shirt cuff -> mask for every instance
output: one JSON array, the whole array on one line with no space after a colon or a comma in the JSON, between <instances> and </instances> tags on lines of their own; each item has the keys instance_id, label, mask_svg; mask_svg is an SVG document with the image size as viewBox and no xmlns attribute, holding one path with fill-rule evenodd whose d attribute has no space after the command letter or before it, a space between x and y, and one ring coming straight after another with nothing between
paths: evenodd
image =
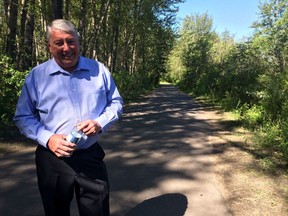
<instances>
[{"instance_id":1,"label":"shirt cuff","mask_svg":"<svg viewBox=\"0 0 288 216\"><path fill-rule=\"evenodd\" d=\"M51 132L47 130L43 130L38 137L37 141L38 143L46 148L47 148L47 145L50 138L54 133Z\"/></svg>"},{"instance_id":2,"label":"shirt cuff","mask_svg":"<svg viewBox=\"0 0 288 216\"><path fill-rule=\"evenodd\" d=\"M101 127L102 128L101 132L105 132L105 126L109 123L105 117L106 116L100 116L96 119L94 120L98 122L98 123Z\"/></svg>"}]
</instances>

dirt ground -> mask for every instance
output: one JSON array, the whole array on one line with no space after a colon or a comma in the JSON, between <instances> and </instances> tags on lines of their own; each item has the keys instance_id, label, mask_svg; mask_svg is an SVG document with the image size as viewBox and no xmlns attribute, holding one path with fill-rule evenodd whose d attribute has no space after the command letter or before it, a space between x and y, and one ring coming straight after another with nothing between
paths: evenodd
<instances>
[{"instance_id":1,"label":"dirt ground","mask_svg":"<svg viewBox=\"0 0 288 216\"><path fill-rule=\"evenodd\" d=\"M218 132L210 138L215 152L221 152L221 154L214 154L212 167L214 171L216 184L221 188L221 191L229 207L235 216L272 216L270 215L284 216L288 216L288 171L279 164L273 164L259 152L253 148L252 144L251 134L240 127L232 127L224 128L220 122L228 121L232 118L230 113L210 112L210 119L212 119L214 127L219 129L221 126L223 130L214 130Z\"/></svg>"}]
</instances>

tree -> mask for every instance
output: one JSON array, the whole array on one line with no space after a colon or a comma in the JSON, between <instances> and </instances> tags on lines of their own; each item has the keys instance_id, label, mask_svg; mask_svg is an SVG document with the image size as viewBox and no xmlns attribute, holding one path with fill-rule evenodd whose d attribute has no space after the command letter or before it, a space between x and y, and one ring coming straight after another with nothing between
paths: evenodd
<instances>
[{"instance_id":1,"label":"tree","mask_svg":"<svg viewBox=\"0 0 288 216\"><path fill-rule=\"evenodd\" d=\"M182 24L181 28L179 32L179 39L176 44L174 53L178 55L174 57L176 57L178 62L179 60L185 69L179 72L183 74L176 77L181 77L182 80L178 80L186 87L196 89L200 80L205 74L209 73L209 57L208 55L212 47L213 42L216 36L215 32L213 30L213 22L211 17L207 13L200 15L198 14L190 16L186 16ZM170 69L179 71L172 66Z\"/></svg>"},{"instance_id":2,"label":"tree","mask_svg":"<svg viewBox=\"0 0 288 216\"><path fill-rule=\"evenodd\" d=\"M63 0L52 0L53 12L53 19L62 19L63 17Z\"/></svg>"},{"instance_id":3,"label":"tree","mask_svg":"<svg viewBox=\"0 0 288 216\"><path fill-rule=\"evenodd\" d=\"M255 37L261 37L265 40L265 44L260 48L266 48L265 52L273 59L274 63L277 67L277 71L281 73L285 72L287 59L288 34L288 27L287 29L288 21L288 0L270 0L272 1L260 4L260 20L254 22L253 26L256 31Z\"/></svg>"},{"instance_id":4,"label":"tree","mask_svg":"<svg viewBox=\"0 0 288 216\"><path fill-rule=\"evenodd\" d=\"M109 0L91 1L83 0L79 1L75 0L67 0L63 1L47 0L5 0L0 3L0 43L3 48L0 52L3 56L10 56L9 60L14 65L11 71L25 71L39 63L51 58L47 45L46 36L46 26L54 19L63 17L72 21L76 27L80 35L81 45L81 54L98 60L104 63L110 70L116 78L117 84L122 88L120 92L125 92L128 96L141 93L142 89L149 88L154 85L158 84L161 74L165 72L165 66L164 64L174 36L172 30L177 10L177 4L185 0L135 0L117 1ZM9 107L13 112L13 107Z\"/></svg>"},{"instance_id":5,"label":"tree","mask_svg":"<svg viewBox=\"0 0 288 216\"><path fill-rule=\"evenodd\" d=\"M20 27L19 42L19 51L18 55L17 68L20 70L24 70L28 68L32 67L33 62L35 62L35 55L33 55L33 49L34 45L33 43L34 31L34 27L35 23L34 22L35 18L34 13L35 0L24 0L22 8Z\"/></svg>"},{"instance_id":6,"label":"tree","mask_svg":"<svg viewBox=\"0 0 288 216\"><path fill-rule=\"evenodd\" d=\"M288 99L287 95L288 91L287 85L288 79L288 70L287 66L288 54L288 31L287 27L288 23L288 0L271 0L271 1L260 4L260 19L253 25L256 31L253 40L254 45L258 48L261 53L261 56L264 60L265 70L260 80L263 87L261 94L261 102L267 114L272 121L277 121L283 117L281 116L286 116L288 109L287 105L288 103Z\"/></svg>"},{"instance_id":7,"label":"tree","mask_svg":"<svg viewBox=\"0 0 288 216\"><path fill-rule=\"evenodd\" d=\"M16 59L16 44L17 26L18 6L18 0L4 0L4 4L6 19L8 22L8 32L6 40L6 53L11 59L12 57L13 63Z\"/></svg>"}]
</instances>

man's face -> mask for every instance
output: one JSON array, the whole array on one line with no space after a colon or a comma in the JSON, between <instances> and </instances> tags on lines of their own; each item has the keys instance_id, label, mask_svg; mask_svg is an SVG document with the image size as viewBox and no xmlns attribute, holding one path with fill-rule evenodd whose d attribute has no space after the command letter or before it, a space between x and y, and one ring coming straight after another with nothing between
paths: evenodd
<instances>
[{"instance_id":1,"label":"man's face","mask_svg":"<svg viewBox=\"0 0 288 216\"><path fill-rule=\"evenodd\" d=\"M49 49L51 53L55 60L58 64L60 66L67 71L71 72L75 69L78 62L80 49L79 42L79 40L72 34L67 33L59 30L57 29L52 29L51 35L50 39L48 43Z\"/></svg>"}]
</instances>

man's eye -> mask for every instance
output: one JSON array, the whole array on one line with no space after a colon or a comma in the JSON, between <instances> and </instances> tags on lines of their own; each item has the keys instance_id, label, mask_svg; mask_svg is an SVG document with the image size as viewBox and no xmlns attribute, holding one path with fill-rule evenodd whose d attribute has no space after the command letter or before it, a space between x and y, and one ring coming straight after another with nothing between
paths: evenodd
<instances>
[{"instance_id":1,"label":"man's eye","mask_svg":"<svg viewBox=\"0 0 288 216\"><path fill-rule=\"evenodd\" d=\"M76 44L75 43L75 41L73 40L69 41L67 41L67 44L72 45Z\"/></svg>"},{"instance_id":2,"label":"man's eye","mask_svg":"<svg viewBox=\"0 0 288 216\"><path fill-rule=\"evenodd\" d=\"M63 42L58 42L54 43L56 46L62 46L63 44Z\"/></svg>"}]
</instances>

